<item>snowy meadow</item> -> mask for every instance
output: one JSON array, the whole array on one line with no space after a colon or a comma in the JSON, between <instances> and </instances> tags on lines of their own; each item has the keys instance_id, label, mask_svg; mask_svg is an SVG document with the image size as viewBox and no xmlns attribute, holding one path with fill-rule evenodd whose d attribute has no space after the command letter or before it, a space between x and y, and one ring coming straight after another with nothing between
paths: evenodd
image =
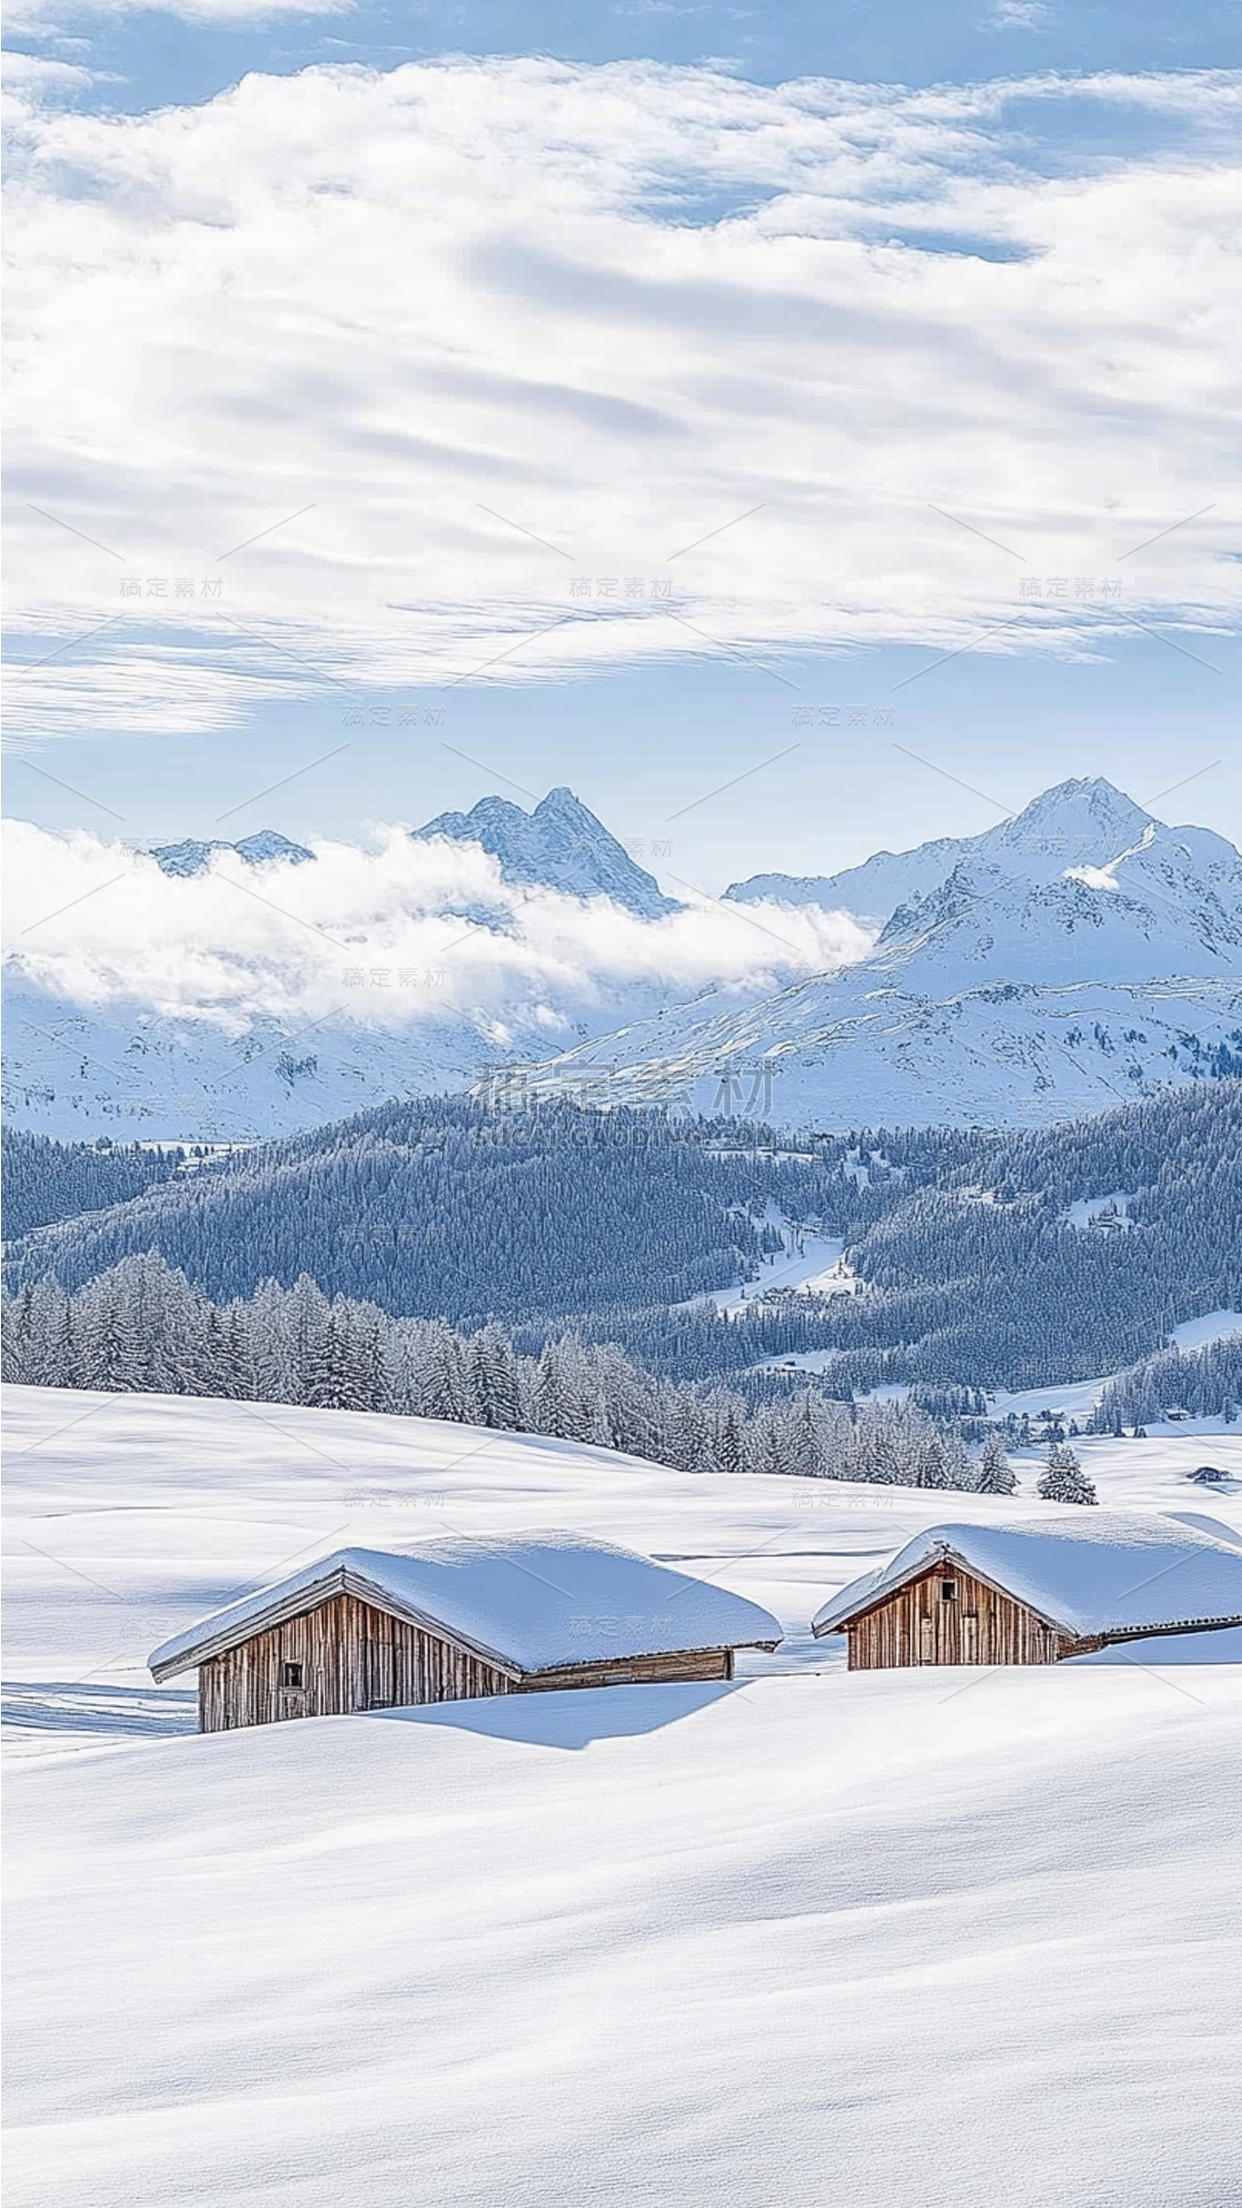
<instances>
[{"instance_id":1,"label":"snowy meadow","mask_svg":"<svg viewBox=\"0 0 1242 2208\"><path fill-rule=\"evenodd\" d=\"M842 1641L811 1641L810 1614L836 1590L945 1515L1000 1522L1031 1513L1038 1460L1019 1457L1015 1499L780 1478L683 1474L599 1448L425 1420L269 1405L22 1388L9 1391L10 2006L22 2028L10 2080L14 2202L153 2208L233 2199L324 2208L362 2187L370 2201L565 2208L585 2202L793 2204L811 2166L862 2208L923 2204L1013 2202L1221 2208L1236 2195L1236 2142L1226 2114L1237 1955L1228 1934L1235 1867L1231 1790L1242 1720L1242 1633L1188 1636L1038 1670L846 1673ZM153 1688L144 1663L152 1646L205 1612L349 1541L395 1548L437 1535L557 1527L617 1540L764 1604L787 1633L777 1653L744 1657L734 1683L627 1687L459 1704L199 1737L185 1683ZM1104 1506L1210 1517L1242 1538L1242 1442L1199 1431L1078 1445ZM1187 1478L1207 1458L1227 1475L1209 1496Z\"/></svg>"}]
</instances>

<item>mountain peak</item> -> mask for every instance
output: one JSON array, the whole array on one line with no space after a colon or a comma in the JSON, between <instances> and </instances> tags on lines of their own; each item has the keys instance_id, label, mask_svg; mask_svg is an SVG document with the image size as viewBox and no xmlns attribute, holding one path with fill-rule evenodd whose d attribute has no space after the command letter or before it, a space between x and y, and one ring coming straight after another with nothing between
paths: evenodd
<instances>
[{"instance_id":1,"label":"mountain peak","mask_svg":"<svg viewBox=\"0 0 1242 2208\"><path fill-rule=\"evenodd\" d=\"M290 864L313 862L316 854L272 830L266 828L234 844L222 839L199 840L188 839L179 843L152 848L149 854L167 876L188 878L208 872L214 853L226 851L234 852L248 865L258 865L275 860Z\"/></svg>"},{"instance_id":2,"label":"mountain peak","mask_svg":"<svg viewBox=\"0 0 1242 2208\"><path fill-rule=\"evenodd\" d=\"M962 863L999 867L1005 874L1019 874L1035 882L1052 882L1072 867L1103 868L1140 840L1149 827L1165 833L1147 812L1103 777L1070 778L1038 794L1019 812L972 836L935 839L903 853L879 852L859 866L825 877L756 876L725 891L725 897L743 903L762 899L848 911L858 918L903 933L909 932L920 904L938 893Z\"/></svg>"},{"instance_id":3,"label":"mountain peak","mask_svg":"<svg viewBox=\"0 0 1242 2208\"><path fill-rule=\"evenodd\" d=\"M607 896L642 919L655 920L679 909L678 902L664 896L654 878L635 863L627 851L567 786L556 786L528 813L511 801L490 795L480 800L468 814L446 812L413 833L419 841L441 836L453 841L476 843L499 861L502 878L517 885L548 887L576 897Z\"/></svg>"},{"instance_id":4,"label":"mountain peak","mask_svg":"<svg viewBox=\"0 0 1242 2208\"><path fill-rule=\"evenodd\" d=\"M1038 794L1018 813L992 833L1004 835L1005 830L1038 825L1044 829L1053 825L1107 835L1120 834L1126 842L1134 839L1154 818L1104 777L1068 779Z\"/></svg>"}]
</instances>

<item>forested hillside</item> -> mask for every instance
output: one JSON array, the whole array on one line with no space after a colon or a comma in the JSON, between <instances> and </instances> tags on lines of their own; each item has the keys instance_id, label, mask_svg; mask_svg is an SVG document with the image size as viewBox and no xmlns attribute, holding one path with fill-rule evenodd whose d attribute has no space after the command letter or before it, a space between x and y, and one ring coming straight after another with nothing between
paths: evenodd
<instances>
[{"instance_id":1,"label":"forested hillside","mask_svg":"<svg viewBox=\"0 0 1242 2208\"><path fill-rule=\"evenodd\" d=\"M66 1143L18 1129L5 1131L1 1154L4 1233L10 1242L40 1226L121 1205L152 1186L167 1180L181 1166L186 1152L180 1148L157 1149L113 1143L105 1138L94 1144Z\"/></svg>"},{"instance_id":2,"label":"forested hillside","mask_svg":"<svg viewBox=\"0 0 1242 2208\"><path fill-rule=\"evenodd\" d=\"M220 1160L115 1207L32 1233L10 1250L8 1280L14 1290L49 1275L72 1291L127 1257L152 1249L218 1303L309 1273L326 1293L472 1330L499 1322L528 1354L571 1326L586 1339L615 1342L658 1375L703 1380L742 1375L766 1359L833 1351L823 1385L841 1395L887 1381L1021 1388L1113 1371L1163 1347L1172 1326L1218 1307L1242 1305L1242 1081L1205 1082L1067 1126L998 1135L952 1129L784 1138L728 1120L679 1122L655 1111L590 1112L562 1103L506 1113L460 1098L393 1105L322 1131ZM855 1279L850 1295L781 1291L778 1264L768 1293L729 1315L693 1298L758 1273L760 1258L810 1231L843 1239Z\"/></svg>"},{"instance_id":3,"label":"forested hillside","mask_svg":"<svg viewBox=\"0 0 1242 2208\"><path fill-rule=\"evenodd\" d=\"M1232 1336L1193 1350L1168 1349L1142 1361L1120 1374L1104 1389L1089 1427L1096 1432L1116 1432L1162 1419L1172 1406L1192 1417L1224 1415L1231 1420L1242 1403L1242 1337Z\"/></svg>"}]
</instances>

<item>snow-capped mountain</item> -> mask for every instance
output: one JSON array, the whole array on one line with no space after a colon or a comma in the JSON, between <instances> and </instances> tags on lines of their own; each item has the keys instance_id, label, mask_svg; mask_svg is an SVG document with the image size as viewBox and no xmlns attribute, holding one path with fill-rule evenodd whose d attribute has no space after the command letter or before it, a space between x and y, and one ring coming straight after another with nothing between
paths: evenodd
<instances>
[{"instance_id":1,"label":"snow-capped mountain","mask_svg":"<svg viewBox=\"0 0 1242 2208\"><path fill-rule=\"evenodd\" d=\"M998 1124L1098 1109L1167 1084L1242 1066L1242 858L1223 838L1203 829L1168 829L1105 784L1072 783L1045 794L1013 821L974 840L934 888L913 887L889 919L871 956L835 974L797 982L758 1004L712 1017L701 1007L675 1007L564 1054L537 1072L544 1091L596 1077L601 1101L685 1102L700 1110L745 1109L785 1124Z\"/></svg>"},{"instance_id":2,"label":"snow-capped mountain","mask_svg":"<svg viewBox=\"0 0 1242 2208\"><path fill-rule=\"evenodd\" d=\"M1067 867L1090 865L1102 867L1140 839L1153 817L1102 778L1066 781L1037 797L1023 812L973 836L935 839L904 853L879 852L861 865L830 876L795 877L777 873L760 874L726 889L724 898L741 903L764 901L842 909L879 924L901 907L912 907L939 888L958 866L981 864L1042 883L1058 879Z\"/></svg>"},{"instance_id":3,"label":"snow-capped mountain","mask_svg":"<svg viewBox=\"0 0 1242 2208\"><path fill-rule=\"evenodd\" d=\"M823 898L872 908L885 923L868 956L857 928L840 955L859 961L797 979L797 946L781 959L779 924L763 927L778 951L761 982L735 968L692 995L664 938L683 915L569 791L555 790L530 814L498 798L430 823L411 840L480 844L520 892L468 910L453 888L437 910L461 917L513 982L430 1003L344 998L323 1021L252 1017L244 1032L108 996L101 1002L70 1002L15 959L7 999L6 1104L14 1122L60 1135L240 1140L291 1132L389 1099L474 1086L509 1068L516 1088L595 1093L600 1100L688 1103L703 1111L744 1110L791 1125L928 1124L943 1121L989 1126L1096 1110L1170 1083L1242 1068L1242 858L1226 840L1203 828L1169 828L1103 781L1065 782L983 836L941 841L816 882ZM544 887L589 900L605 947L616 926L651 934L652 956L609 967L567 955L563 931L515 966L521 912ZM391 958L391 935L346 929L339 944L344 966ZM314 855L270 832L234 847L245 860L298 863ZM832 928L801 913L785 927L829 955ZM172 871L210 872L210 846L166 847L159 861L205 849L208 860Z\"/></svg>"},{"instance_id":4,"label":"snow-capped mountain","mask_svg":"<svg viewBox=\"0 0 1242 2208\"><path fill-rule=\"evenodd\" d=\"M457 842L475 842L498 860L502 878L512 883L553 888L578 898L604 896L641 918L654 920L680 909L677 901L663 895L656 880L632 860L627 852L572 791L563 786L552 789L529 814L511 802L494 796L481 799L468 814L452 812L441 815L414 833L421 841L440 836Z\"/></svg>"},{"instance_id":5,"label":"snow-capped mountain","mask_svg":"<svg viewBox=\"0 0 1242 2208\"><path fill-rule=\"evenodd\" d=\"M233 844L223 839L200 840L190 839L175 844L152 848L151 855L166 875L190 878L206 873L216 852L233 852L249 865L255 866L275 861L296 865L314 861L315 854L273 830L262 830Z\"/></svg>"}]
</instances>

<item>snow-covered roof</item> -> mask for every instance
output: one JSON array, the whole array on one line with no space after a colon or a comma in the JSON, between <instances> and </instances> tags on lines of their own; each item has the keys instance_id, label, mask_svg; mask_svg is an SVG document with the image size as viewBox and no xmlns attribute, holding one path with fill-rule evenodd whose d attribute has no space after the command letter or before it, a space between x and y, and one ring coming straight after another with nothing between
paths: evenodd
<instances>
[{"instance_id":1,"label":"snow-covered roof","mask_svg":"<svg viewBox=\"0 0 1242 2208\"><path fill-rule=\"evenodd\" d=\"M414 1625L448 1637L515 1678L567 1665L707 1649L776 1646L784 1635L772 1615L743 1598L616 1545L560 1530L485 1538L442 1539L401 1553L345 1548L221 1609L165 1642L148 1659L156 1680L166 1679L340 1593L351 1593Z\"/></svg>"},{"instance_id":2,"label":"snow-covered roof","mask_svg":"<svg viewBox=\"0 0 1242 2208\"><path fill-rule=\"evenodd\" d=\"M1075 1506L1027 1520L995 1524L950 1523L931 1527L915 1537L885 1565L852 1582L820 1609L811 1623L816 1638L843 1629L846 1622L942 1559L951 1559L1069 1633L1082 1636L1214 1624L1242 1624L1242 1550L1198 1528L1169 1518Z\"/></svg>"}]
</instances>

